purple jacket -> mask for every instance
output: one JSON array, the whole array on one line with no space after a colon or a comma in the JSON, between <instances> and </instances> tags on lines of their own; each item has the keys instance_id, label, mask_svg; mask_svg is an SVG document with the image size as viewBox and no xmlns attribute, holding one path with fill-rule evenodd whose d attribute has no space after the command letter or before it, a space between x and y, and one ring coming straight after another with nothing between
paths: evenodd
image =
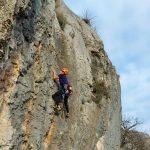
<instances>
[{"instance_id":1,"label":"purple jacket","mask_svg":"<svg viewBox=\"0 0 150 150\"><path fill-rule=\"evenodd\" d=\"M67 84L68 86L69 82L65 74L60 74L58 75L60 84L62 86L66 84Z\"/></svg>"}]
</instances>

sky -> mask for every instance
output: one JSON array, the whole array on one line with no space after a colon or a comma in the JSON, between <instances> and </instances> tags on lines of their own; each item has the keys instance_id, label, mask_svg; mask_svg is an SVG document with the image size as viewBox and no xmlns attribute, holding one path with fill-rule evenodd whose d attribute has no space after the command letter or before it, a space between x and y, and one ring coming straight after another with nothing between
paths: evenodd
<instances>
[{"instance_id":1,"label":"sky","mask_svg":"<svg viewBox=\"0 0 150 150\"><path fill-rule=\"evenodd\" d=\"M83 16L85 11L87 10L91 19L92 17L93 26L95 26L98 33L104 44L107 53L114 66L116 67L117 72L120 76L121 88L122 106L123 116L129 116L138 117L143 123L143 125L139 126L138 130L149 133L150 135L150 55L149 51L150 43L150 0L63 0L68 5L70 9L78 15Z\"/></svg>"}]
</instances>

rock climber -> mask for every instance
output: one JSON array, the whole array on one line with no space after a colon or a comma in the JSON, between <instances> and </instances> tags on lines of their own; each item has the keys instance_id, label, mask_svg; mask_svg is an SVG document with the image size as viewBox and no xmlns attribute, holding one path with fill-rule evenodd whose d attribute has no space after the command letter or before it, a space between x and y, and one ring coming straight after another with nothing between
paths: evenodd
<instances>
[{"instance_id":1,"label":"rock climber","mask_svg":"<svg viewBox=\"0 0 150 150\"><path fill-rule=\"evenodd\" d=\"M69 73L69 72L68 68L63 68L62 67L61 72L57 77L56 72L54 68L52 68L53 79L58 86L59 90L60 92L61 90L61 94L62 98L61 96L62 100L63 105L64 104L66 111L66 115L67 119L69 116L69 112L68 99L71 94L72 96L72 87L69 82L67 76ZM55 105L57 103L56 101Z\"/></svg>"}]
</instances>

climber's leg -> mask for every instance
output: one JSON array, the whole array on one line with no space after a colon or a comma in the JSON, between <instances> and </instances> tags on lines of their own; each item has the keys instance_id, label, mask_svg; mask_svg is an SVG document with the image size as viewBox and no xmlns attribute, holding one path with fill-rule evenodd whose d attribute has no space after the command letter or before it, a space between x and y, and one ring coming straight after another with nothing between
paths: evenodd
<instances>
[{"instance_id":1,"label":"climber's leg","mask_svg":"<svg viewBox=\"0 0 150 150\"><path fill-rule=\"evenodd\" d=\"M66 117L69 117L69 109L68 100L69 96L67 95L65 95L64 100L64 104L66 112Z\"/></svg>"}]
</instances>

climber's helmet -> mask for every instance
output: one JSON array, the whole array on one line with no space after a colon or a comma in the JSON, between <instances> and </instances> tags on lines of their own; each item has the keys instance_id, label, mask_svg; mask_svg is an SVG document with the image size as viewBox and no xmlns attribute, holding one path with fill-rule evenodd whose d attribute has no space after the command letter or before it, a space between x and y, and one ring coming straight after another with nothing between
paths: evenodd
<instances>
[{"instance_id":1,"label":"climber's helmet","mask_svg":"<svg viewBox=\"0 0 150 150\"><path fill-rule=\"evenodd\" d=\"M61 71L66 75L70 74L69 73L69 72L68 68L62 68Z\"/></svg>"}]
</instances>

